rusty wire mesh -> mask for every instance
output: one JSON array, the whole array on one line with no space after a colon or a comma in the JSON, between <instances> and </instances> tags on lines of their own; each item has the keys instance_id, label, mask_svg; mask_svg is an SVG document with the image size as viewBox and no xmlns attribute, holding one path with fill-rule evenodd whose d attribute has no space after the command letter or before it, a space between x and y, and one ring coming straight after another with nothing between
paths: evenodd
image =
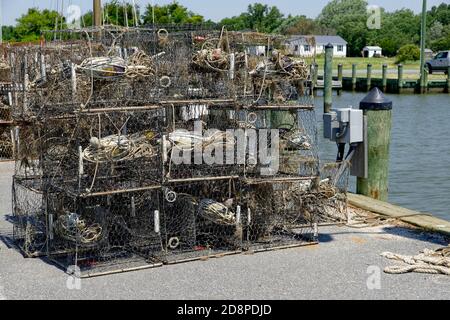
<instances>
[{"instance_id":1,"label":"rusty wire mesh","mask_svg":"<svg viewBox=\"0 0 450 320\"><path fill-rule=\"evenodd\" d=\"M152 26L138 29L110 27L43 34L45 41L41 46L13 48L8 52L12 73L10 90L13 107L11 114L18 127L12 131L16 163L14 209L16 235L25 251L43 251L65 270L79 267L82 277L237 253L247 250L256 251L315 243L317 239L317 223L328 219L324 213L340 190L320 179L317 133L309 69L305 62L284 56L283 37L249 32L230 32L226 30L187 26ZM27 188L29 180L39 183L39 188ZM27 221L38 221L32 229Z\"/></svg>"}]
</instances>

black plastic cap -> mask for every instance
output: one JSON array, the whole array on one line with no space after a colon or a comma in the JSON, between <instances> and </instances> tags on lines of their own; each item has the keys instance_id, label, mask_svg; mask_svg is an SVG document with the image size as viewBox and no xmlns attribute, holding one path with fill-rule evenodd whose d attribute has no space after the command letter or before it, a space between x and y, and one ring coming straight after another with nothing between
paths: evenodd
<instances>
[{"instance_id":1,"label":"black plastic cap","mask_svg":"<svg viewBox=\"0 0 450 320\"><path fill-rule=\"evenodd\" d=\"M330 43L328 43L325 47L325 49L330 49L334 48L332 44Z\"/></svg>"},{"instance_id":2,"label":"black plastic cap","mask_svg":"<svg viewBox=\"0 0 450 320\"><path fill-rule=\"evenodd\" d=\"M393 102L385 96L381 90L376 87L369 92L369 93L360 103L360 109L363 110L392 110Z\"/></svg>"}]
</instances>

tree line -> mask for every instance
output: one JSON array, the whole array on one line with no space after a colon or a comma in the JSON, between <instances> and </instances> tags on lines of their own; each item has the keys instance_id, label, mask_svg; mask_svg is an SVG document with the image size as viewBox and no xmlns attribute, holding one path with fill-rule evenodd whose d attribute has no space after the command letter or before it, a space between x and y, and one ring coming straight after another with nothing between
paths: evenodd
<instances>
[{"instance_id":1,"label":"tree line","mask_svg":"<svg viewBox=\"0 0 450 320\"><path fill-rule=\"evenodd\" d=\"M181 23L198 24L214 24L225 25L231 31L252 30L265 33L277 33L285 35L312 35L317 34L342 36L348 43L348 51L350 56L359 56L363 47L367 45L377 45L383 47L383 54L387 56L395 56L401 47L407 45L419 45L420 39L420 16L409 9L402 9L392 12L388 12L381 7L381 29L368 29L367 24L368 17L366 0L332 0L324 7L318 17L314 19L301 15L285 15L275 6L271 6L259 3L250 4L246 11L237 16L225 18L217 22L207 20L201 15L190 10L176 1L170 4L161 6L150 4L143 8L133 8L132 4L124 5L117 0L113 0L105 4L103 12L103 19L105 23L123 26L145 25L154 23L163 24ZM65 18L55 11L44 9L30 8L27 13L18 18L16 26L3 26L3 41L31 41L39 39L42 30L50 30L68 26ZM435 51L450 49L450 4L443 3L438 6L433 6L427 13L427 47ZM81 26L92 26L92 12L88 12L81 19Z\"/></svg>"}]
</instances>

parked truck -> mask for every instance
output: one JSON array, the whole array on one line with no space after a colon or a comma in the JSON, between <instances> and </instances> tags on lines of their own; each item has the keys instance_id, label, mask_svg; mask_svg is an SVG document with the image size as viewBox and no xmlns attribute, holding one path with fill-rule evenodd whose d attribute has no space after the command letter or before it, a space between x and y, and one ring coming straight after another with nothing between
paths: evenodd
<instances>
[{"instance_id":1,"label":"parked truck","mask_svg":"<svg viewBox=\"0 0 450 320\"><path fill-rule=\"evenodd\" d=\"M450 66L450 50L446 50L448 51L442 51L437 54L433 59L426 61L426 65L430 74L437 71L442 71L447 74L448 70Z\"/></svg>"}]
</instances>

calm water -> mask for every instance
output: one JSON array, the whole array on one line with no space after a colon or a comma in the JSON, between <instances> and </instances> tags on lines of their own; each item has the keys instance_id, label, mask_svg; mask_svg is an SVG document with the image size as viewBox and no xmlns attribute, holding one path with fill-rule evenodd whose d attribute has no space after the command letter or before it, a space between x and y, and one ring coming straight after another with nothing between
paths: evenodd
<instances>
[{"instance_id":1,"label":"calm water","mask_svg":"<svg viewBox=\"0 0 450 320\"><path fill-rule=\"evenodd\" d=\"M436 95L387 95L393 102L393 124L389 189L389 202L415 210L433 213L435 215L450 221L450 96L445 94ZM319 134L321 150L321 158L326 159L335 159L337 150L335 144L323 139L321 122L323 106L323 99L319 96L316 101L319 123ZM341 97L333 96L333 107L346 107L350 105L357 107L366 94L360 93L343 93ZM350 190L355 191L356 179L350 179Z\"/></svg>"}]
</instances>

